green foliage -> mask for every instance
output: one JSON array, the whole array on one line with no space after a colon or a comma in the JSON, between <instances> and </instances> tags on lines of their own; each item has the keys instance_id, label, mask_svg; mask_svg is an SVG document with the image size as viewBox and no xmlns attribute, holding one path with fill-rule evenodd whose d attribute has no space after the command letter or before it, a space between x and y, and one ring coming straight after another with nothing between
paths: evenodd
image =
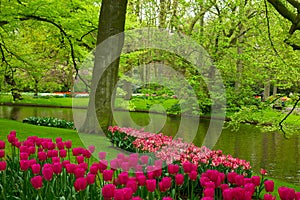
<instances>
[{"instance_id":1,"label":"green foliage","mask_svg":"<svg viewBox=\"0 0 300 200\"><path fill-rule=\"evenodd\" d=\"M132 142L136 139L135 137L131 136L128 135L123 132L117 131L114 132L108 131L107 136L111 143L115 146L122 149L123 150L131 152L136 152L136 148L134 147Z\"/></svg>"},{"instance_id":2,"label":"green foliage","mask_svg":"<svg viewBox=\"0 0 300 200\"><path fill-rule=\"evenodd\" d=\"M74 123L61 119L50 117L49 118L45 117L28 117L23 120L23 123L26 123L40 126L44 126L60 128L64 128L73 129L74 127Z\"/></svg>"}]
</instances>

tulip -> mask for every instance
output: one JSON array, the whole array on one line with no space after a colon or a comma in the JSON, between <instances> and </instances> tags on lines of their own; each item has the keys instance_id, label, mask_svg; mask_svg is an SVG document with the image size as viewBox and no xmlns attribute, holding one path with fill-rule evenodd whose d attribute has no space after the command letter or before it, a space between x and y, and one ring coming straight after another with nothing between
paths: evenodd
<instances>
[{"instance_id":1,"label":"tulip","mask_svg":"<svg viewBox=\"0 0 300 200\"><path fill-rule=\"evenodd\" d=\"M267 170L263 169L261 169L260 172L261 175L266 175L267 174Z\"/></svg>"},{"instance_id":2,"label":"tulip","mask_svg":"<svg viewBox=\"0 0 300 200\"><path fill-rule=\"evenodd\" d=\"M293 189L282 186L283 187L279 187L278 190L279 195L281 199L282 200L293 200L295 197L295 190Z\"/></svg>"},{"instance_id":3,"label":"tulip","mask_svg":"<svg viewBox=\"0 0 300 200\"><path fill-rule=\"evenodd\" d=\"M129 162L123 162L121 165L121 169L124 171L128 172L130 168L130 166Z\"/></svg>"},{"instance_id":4,"label":"tulip","mask_svg":"<svg viewBox=\"0 0 300 200\"><path fill-rule=\"evenodd\" d=\"M295 192L295 198L296 200L300 200L300 192Z\"/></svg>"},{"instance_id":5,"label":"tulip","mask_svg":"<svg viewBox=\"0 0 300 200\"><path fill-rule=\"evenodd\" d=\"M174 200L170 197L163 197L162 200Z\"/></svg>"},{"instance_id":6,"label":"tulip","mask_svg":"<svg viewBox=\"0 0 300 200\"><path fill-rule=\"evenodd\" d=\"M232 200L233 198L233 190L229 188L224 190L223 189L222 195L224 200Z\"/></svg>"},{"instance_id":7,"label":"tulip","mask_svg":"<svg viewBox=\"0 0 300 200\"><path fill-rule=\"evenodd\" d=\"M5 156L5 151L2 149L0 149L0 158L4 158Z\"/></svg>"},{"instance_id":8,"label":"tulip","mask_svg":"<svg viewBox=\"0 0 300 200\"><path fill-rule=\"evenodd\" d=\"M38 152L38 159L41 161L45 161L47 159L47 155L46 152Z\"/></svg>"},{"instance_id":9,"label":"tulip","mask_svg":"<svg viewBox=\"0 0 300 200\"><path fill-rule=\"evenodd\" d=\"M32 185L35 189L40 189L41 188L43 184L43 180L41 176L36 176L32 178L31 179L30 181Z\"/></svg>"},{"instance_id":10,"label":"tulip","mask_svg":"<svg viewBox=\"0 0 300 200\"><path fill-rule=\"evenodd\" d=\"M214 197L214 189L212 188L205 188L204 191L204 196L207 197Z\"/></svg>"},{"instance_id":11,"label":"tulip","mask_svg":"<svg viewBox=\"0 0 300 200\"><path fill-rule=\"evenodd\" d=\"M55 174L59 174L62 173L62 169L63 165L61 163L57 162L53 164L53 171Z\"/></svg>"},{"instance_id":12,"label":"tulip","mask_svg":"<svg viewBox=\"0 0 300 200\"><path fill-rule=\"evenodd\" d=\"M235 182L237 185L238 186L243 186L244 184L244 176L242 175L236 175L235 178Z\"/></svg>"},{"instance_id":13,"label":"tulip","mask_svg":"<svg viewBox=\"0 0 300 200\"><path fill-rule=\"evenodd\" d=\"M119 180L121 185L126 185L127 182L129 177L128 176L128 172L121 172L118 177Z\"/></svg>"},{"instance_id":14,"label":"tulip","mask_svg":"<svg viewBox=\"0 0 300 200\"><path fill-rule=\"evenodd\" d=\"M60 163L60 158L58 157L52 157L52 163Z\"/></svg>"},{"instance_id":15,"label":"tulip","mask_svg":"<svg viewBox=\"0 0 300 200\"><path fill-rule=\"evenodd\" d=\"M244 187L245 189L245 190L251 193L251 197L254 193L255 191L255 185L252 183L247 183L247 185L246 183Z\"/></svg>"},{"instance_id":16,"label":"tulip","mask_svg":"<svg viewBox=\"0 0 300 200\"><path fill-rule=\"evenodd\" d=\"M87 179L87 183L90 185L95 183L95 179L96 175L91 173L89 173L86 178Z\"/></svg>"},{"instance_id":17,"label":"tulip","mask_svg":"<svg viewBox=\"0 0 300 200\"><path fill-rule=\"evenodd\" d=\"M235 172L229 172L227 175L228 182L232 184L236 183L235 182L235 178L238 174Z\"/></svg>"},{"instance_id":18,"label":"tulip","mask_svg":"<svg viewBox=\"0 0 300 200\"><path fill-rule=\"evenodd\" d=\"M106 184L108 185L104 185L102 188L102 195L104 198L105 199L109 199L113 198L115 193L116 187L115 185L111 184Z\"/></svg>"},{"instance_id":19,"label":"tulip","mask_svg":"<svg viewBox=\"0 0 300 200\"><path fill-rule=\"evenodd\" d=\"M106 169L107 169L108 163L108 161L106 160L102 160L100 161L98 167L99 165L99 169L101 173Z\"/></svg>"},{"instance_id":20,"label":"tulip","mask_svg":"<svg viewBox=\"0 0 300 200\"><path fill-rule=\"evenodd\" d=\"M63 142L59 142L57 143L57 147L59 150L63 150L65 146Z\"/></svg>"},{"instance_id":21,"label":"tulip","mask_svg":"<svg viewBox=\"0 0 300 200\"><path fill-rule=\"evenodd\" d=\"M7 161L0 161L0 171L2 171L6 170L7 163L5 162Z\"/></svg>"},{"instance_id":22,"label":"tulip","mask_svg":"<svg viewBox=\"0 0 300 200\"><path fill-rule=\"evenodd\" d=\"M270 180L266 180L264 183L265 188L266 192L273 192L274 190L274 181Z\"/></svg>"},{"instance_id":23,"label":"tulip","mask_svg":"<svg viewBox=\"0 0 300 200\"><path fill-rule=\"evenodd\" d=\"M65 149L60 149L59 152L59 156L62 158L66 158L67 152Z\"/></svg>"},{"instance_id":24,"label":"tulip","mask_svg":"<svg viewBox=\"0 0 300 200\"><path fill-rule=\"evenodd\" d=\"M27 160L20 160L20 169L23 171L25 171L29 169L30 165L29 166L29 161Z\"/></svg>"},{"instance_id":25,"label":"tulip","mask_svg":"<svg viewBox=\"0 0 300 200\"><path fill-rule=\"evenodd\" d=\"M90 145L88 148L88 150L91 152L89 153L93 153L95 150L95 146L94 145Z\"/></svg>"},{"instance_id":26,"label":"tulip","mask_svg":"<svg viewBox=\"0 0 300 200\"><path fill-rule=\"evenodd\" d=\"M156 188L156 180L154 179L150 179L146 180L146 187L149 192L154 192Z\"/></svg>"},{"instance_id":27,"label":"tulip","mask_svg":"<svg viewBox=\"0 0 300 200\"><path fill-rule=\"evenodd\" d=\"M224 190L229 188L229 185L227 184L221 184L220 187L223 192Z\"/></svg>"},{"instance_id":28,"label":"tulip","mask_svg":"<svg viewBox=\"0 0 300 200\"><path fill-rule=\"evenodd\" d=\"M37 175L38 173L39 175L41 167L40 164L35 164L31 165L31 167L33 174Z\"/></svg>"},{"instance_id":29,"label":"tulip","mask_svg":"<svg viewBox=\"0 0 300 200\"><path fill-rule=\"evenodd\" d=\"M131 199L133 200L144 200L140 197L136 196Z\"/></svg>"},{"instance_id":30,"label":"tulip","mask_svg":"<svg viewBox=\"0 0 300 200\"><path fill-rule=\"evenodd\" d=\"M179 166L175 164L169 164L168 166L168 170L169 174L170 174L174 175L178 173L179 169Z\"/></svg>"},{"instance_id":31,"label":"tulip","mask_svg":"<svg viewBox=\"0 0 300 200\"><path fill-rule=\"evenodd\" d=\"M79 177L81 178L76 179L74 183L74 187L77 192L85 190L87 186L87 179L83 177Z\"/></svg>"},{"instance_id":32,"label":"tulip","mask_svg":"<svg viewBox=\"0 0 300 200\"><path fill-rule=\"evenodd\" d=\"M90 168L90 173L97 174L98 172L98 163L93 163ZM105 170L104 169L104 171L105 171Z\"/></svg>"},{"instance_id":33,"label":"tulip","mask_svg":"<svg viewBox=\"0 0 300 200\"><path fill-rule=\"evenodd\" d=\"M139 185L140 186L144 186L146 183L146 179L147 179L145 175L141 175L137 176L137 181Z\"/></svg>"},{"instance_id":34,"label":"tulip","mask_svg":"<svg viewBox=\"0 0 300 200\"><path fill-rule=\"evenodd\" d=\"M44 166L42 170L42 173L45 180L50 181L52 179L53 175L53 171L52 167L46 167Z\"/></svg>"},{"instance_id":35,"label":"tulip","mask_svg":"<svg viewBox=\"0 0 300 200\"><path fill-rule=\"evenodd\" d=\"M190 173L191 172L193 167L192 163L188 162L184 162L182 165L183 169L184 169L184 173Z\"/></svg>"},{"instance_id":36,"label":"tulip","mask_svg":"<svg viewBox=\"0 0 300 200\"><path fill-rule=\"evenodd\" d=\"M113 170L104 170L103 173L103 177L104 181L112 181L114 171L113 173Z\"/></svg>"},{"instance_id":37,"label":"tulip","mask_svg":"<svg viewBox=\"0 0 300 200\"><path fill-rule=\"evenodd\" d=\"M179 185L183 185L184 181L184 177L183 174L178 174L176 175L175 176L175 184L179 186Z\"/></svg>"},{"instance_id":38,"label":"tulip","mask_svg":"<svg viewBox=\"0 0 300 200\"><path fill-rule=\"evenodd\" d=\"M99 151L98 156L100 160L104 160L106 157L106 152L100 152Z\"/></svg>"},{"instance_id":39,"label":"tulip","mask_svg":"<svg viewBox=\"0 0 300 200\"><path fill-rule=\"evenodd\" d=\"M5 142L2 140L0 140L0 149L5 149Z\"/></svg>"},{"instance_id":40,"label":"tulip","mask_svg":"<svg viewBox=\"0 0 300 200\"><path fill-rule=\"evenodd\" d=\"M74 174L77 179L83 177L84 177L85 174L85 170L83 168L79 167L78 167L74 170Z\"/></svg>"},{"instance_id":41,"label":"tulip","mask_svg":"<svg viewBox=\"0 0 300 200\"><path fill-rule=\"evenodd\" d=\"M76 167L76 165L72 163L68 164L65 165L65 166L67 173L71 174L72 172L73 174Z\"/></svg>"},{"instance_id":42,"label":"tulip","mask_svg":"<svg viewBox=\"0 0 300 200\"><path fill-rule=\"evenodd\" d=\"M76 159L78 164L85 162L84 161L84 157L82 156L77 156Z\"/></svg>"},{"instance_id":43,"label":"tulip","mask_svg":"<svg viewBox=\"0 0 300 200\"><path fill-rule=\"evenodd\" d=\"M30 155L26 152L22 152L21 154L20 152L20 160L28 160L29 156Z\"/></svg>"},{"instance_id":44,"label":"tulip","mask_svg":"<svg viewBox=\"0 0 300 200\"><path fill-rule=\"evenodd\" d=\"M68 149L72 148L72 141L69 140L64 142L66 148Z\"/></svg>"},{"instance_id":45,"label":"tulip","mask_svg":"<svg viewBox=\"0 0 300 200\"><path fill-rule=\"evenodd\" d=\"M195 181L196 180L198 175L197 171L191 171L189 174L189 176L190 180Z\"/></svg>"},{"instance_id":46,"label":"tulip","mask_svg":"<svg viewBox=\"0 0 300 200\"><path fill-rule=\"evenodd\" d=\"M126 183L126 187L131 189L134 194L137 190L138 188L138 185L136 181L130 180Z\"/></svg>"},{"instance_id":47,"label":"tulip","mask_svg":"<svg viewBox=\"0 0 300 200\"><path fill-rule=\"evenodd\" d=\"M83 156L86 158L90 158L92 155L92 153L88 150L85 149L83 152Z\"/></svg>"},{"instance_id":48,"label":"tulip","mask_svg":"<svg viewBox=\"0 0 300 200\"><path fill-rule=\"evenodd\" d=\"M260 176L252 176L252 178L251 178L253 183L254 183L255 186L259 186L260 184Z\"/></svg>"},{"instance_id":49,"label":"tulip","mask_svg":"<svg viewBox=\"0 0 300 200\"><path fill-rule=\"evenodd\" d=\"M141 156L140 159L143 165L144 163L144 165L148 164L149 157L145 155L143 156Z\"/></svg>"},{"instance_id":50,"label":"tulip","mask_svg":"<svg viewBox=\"0 0 300 200\"><path fill-rule=\"evenodd\" d=\"M276 197L270 194L265 194L264 196L264 200L275 200L276 198Z\"/></svg>"},{"instance_id":51,"label":"tulip","mask_svg":"<svg viewBox=\"0 0 300 200\"><path fill-rule=\"evenodd\" d=\"M163 186L166 190L170 189L172 185L172 178L168 177L163 177L161 181Z\"/></svg>"}]
</instances>

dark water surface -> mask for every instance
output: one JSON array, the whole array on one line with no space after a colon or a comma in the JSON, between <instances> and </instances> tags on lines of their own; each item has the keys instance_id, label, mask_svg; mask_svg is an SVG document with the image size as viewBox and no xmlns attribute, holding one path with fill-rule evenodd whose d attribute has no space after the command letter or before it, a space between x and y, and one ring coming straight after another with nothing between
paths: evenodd
<instances>
[{"instance_id":1,"label":"dark water surface","mask_svg":"<svg viewBox=\"0 0 300 200\"><path fill-rule=\"evenodd\" d=\"M254 126L248 125L241 125L239 132L234 132L229 129L224 129L213 148L220 149L226 154L230 154L250 162L254 172L259 173L260 168L268 169L270 177L271 177L295 184L300 185L300 133L293 136L289 139L285 139L282 134L276 133L262 133L259 129ZM210 120L200 120L200 122L193 118L182 118L168 117L161 115L151 115L144 113L115 112L115 117L119 126L128 126L137 128L145 126L147 131L159 131L177 137L182 137L187 141L193 141L198 147L202 145L208 128L210 124ZM73 114L72 109L66 108L20 107L22 106L0 106L0 118L12 119L20 121L29 116L50 117L54 117L71 121L73 120Z\"/></svg>"}]
</instances>

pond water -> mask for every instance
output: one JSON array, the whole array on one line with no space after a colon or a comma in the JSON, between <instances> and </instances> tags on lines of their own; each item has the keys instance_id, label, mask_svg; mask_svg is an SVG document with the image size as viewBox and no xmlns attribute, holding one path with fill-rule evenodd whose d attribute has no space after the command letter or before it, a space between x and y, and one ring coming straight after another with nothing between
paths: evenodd
<instances>
[{"instance_id":1,"label":"pond water","mask_svg":"<svg viewBox=\"0 0 300 200\"><path fill-rule=\"evenodd\" d=\"M248 125L241 125L239 132L234 132L229 129L225 129L224 128L213 149L222 149L223 153L232 155L246 160L250 162L254 172L259 173L260 168L268 169L270 177L276 178L288 182L300 185L300 133L293 136L289 139L285 139L282 134L276 133L262 133L259 129L254 126ZM160 123L159 128L163 133L178 137L182 137L189 141L190 140L199 146L202 144L211 121L201 119L199 123L195 118L187 118L183 121L181 118L167 117L160 115L155 115L154 118ZM0 106L0 118L11 119L21 121L25 118L31 116L50 117L55 117L72 121L73 117L72 109L66 108L23 107L19 106ZM149 125L151 118L148 113L129 113L131 119L128 119L128 113L124 112L115 112L119 126L130 126L132 127ZM192 133L196 130L196 134Z\"/></svg>"}]
</instances>

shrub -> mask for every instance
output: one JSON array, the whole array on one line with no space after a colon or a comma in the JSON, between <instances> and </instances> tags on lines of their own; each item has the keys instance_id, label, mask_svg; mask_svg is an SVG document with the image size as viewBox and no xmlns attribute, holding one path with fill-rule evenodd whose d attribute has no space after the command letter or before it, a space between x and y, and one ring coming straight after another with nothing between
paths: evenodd
<instances>
[{"instance_id":1,"label":"shrub","mask_svg":"<svg viewBox=\"0 0 300 200\"><path fill-rule=\"evenodd\" d=\"M61 119L50 117L28 117L23 120L23 123L26 123L40 126L44 126L60 128L66 128L73 129L74 127L74 123Z\"/></svg>"}]
</instances>

